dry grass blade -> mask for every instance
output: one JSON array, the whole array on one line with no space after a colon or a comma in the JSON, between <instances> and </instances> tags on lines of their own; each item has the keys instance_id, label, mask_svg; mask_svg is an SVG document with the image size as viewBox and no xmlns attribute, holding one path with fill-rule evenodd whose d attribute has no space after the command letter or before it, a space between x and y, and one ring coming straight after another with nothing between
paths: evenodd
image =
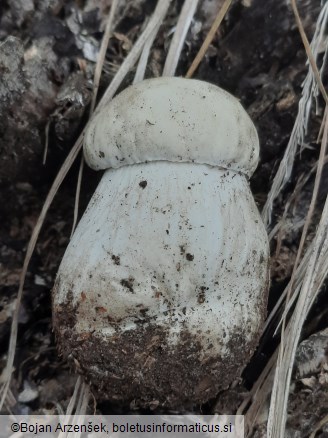
<instances>
[{"instance_id":1,"label":"dry grass blade","mask_svg":"<svg viewBox=\"0 0 328 438\"><path fill-rule=\"evenodd\" d=\"M265 224L269 226L271 222L271 218L273 203L279 194L290 178L298 145L304 144L304 137L306 132L308 120L311 108L311 103L316 90L316 84L319 84L320 91L324 91L319 71L316 65L316 61L320 48L327 37L324 32L328 21L328 3L326 2L322 8L317 21L315 33L310 47L298 14L297 13L299 29L304 38L304 43L306 51L310 54L311 63L305 80L303 84L302 96L299 102L298 112L290 138L285 152L273 181L272 185L262 212L262 217Z\"/></svg>"},{"instance_id":2,"label":"dry grass blade","mask_svg":"<svg viewBox=\"0 0 328 438\"><path fill-rule=\"evenodd\" d=\"M301 262L295 265L294 277L291 281L268 320L268 324L288 293L293 288L294 292L289 304L294 301L298 300L290 322L282 334L281 345L271 358L251 392L253 398L246 415L247 422L251 429L254 424L261 406L265 401L271 390L273 374L274 378L268 425L268 436L272 438L281 438L285 436L285 429L289 388L295 352L303 325L306 316L317 295L328 272L327 230L328 226L328 200L326 204L317 233L313 241L309 246ZM273 200L289 178L297 145L300 139L304 135L307 117L309 113L308 103L315 86L315 78L319 79L317 74L314 78L310 68L306 81L306 92L302 97L299 107L299 111L287 149L274 181L263 212L264 221L269 224ZM303 231L302 248L312 213L323 164L325 160L324 153L326 147L327 129L321 147L316 177L315 189L307 217L307 223ZM318 43L318 34L323 35L322 29L327 22L328 9L327 2L322 9L317 22L316 33L316 43ZM246 401L240 408L245 409ZM285 316L290 307L286 307Z\"/></svg>"},{"instance_id":3,"label":"dry grass blade","mask_svg":"<svg viewBox=\"0 0 328 438\"><path fill-rule=\"evenodd\" d=\"M200 49L195 58L186 75L186 78L191 78L205 55L207 50L213 39L228 10L233 0L225 0L215 19L213 24L210 29Z\"/></svg>"},{"instance_id":4,"label":"dry grass blade","mask_svg":"<svg viewBox=\"0 0 328 438\"><path fill-rule=\"evenodd\" d=\"M282 240L283 235L293 230L297 230L299 227L304 225L305 221L296 224L294 223L286 226L285 222L288 212L293 204L294 206L295 203L305 185L316 172L318 165L317 161L306 175L304 174L299 177L293 192L290 197L286 202L283 215L279 221L272 229L269 234L269 242L276 236L277 242ZM328 154L324 158L323 165L326 165L328 162ZM277 248L275 252L277 257L279 253L278 243ZM321 123L320 130L323 130L324 124L325 123ZM322 141L322 136L320 141Z\"/></svg>"},{"instance_id":5,"label":"dry grass blade","mask_svg":"<svg viewBox=\"0 0 328 438\"><path fill-rule=\"evenodd\" d=\"M162 76L174 76L181 53L185 39L193 17L195 13L199 0L185 0L180 13L175 32L173 36L165 63Z\"/></svg>"},{"instance_id":6,"label":"dry grass blade","mask_svg":"<svg viewBox=\"0 0 328 438\"><path fill-rule=\"evenodd\" d=\"M276 361L278 350L271 358L267 366L270 370L269 374L267 367L254 386L251 393L252 396L257 395L257 396L247 413L247 417L251 425L253 425L258 411L270 392L272 376L274 369L273 367ZM296 271L294 287L294 293L290 300L290 304L296 300L306 275L307 271L314 249L314 241L308 248L303 258ZM271 313L266 323L266 328L286 295L290 285L288 285L282 295L282 296L276 306ZM281 372L282 366L286 359L285 357L279 356L283 358L282 363L277 366L276 373ZM271 404L274 404L275 402L279 403L275 396L271 399ZM285 334L285 338L289 339L289 327ZM327 269L323 266L322 272L325 277ZM310 307L316 294L315 293L309 305ZM285 311L284 316L289 308L289 306ZM319 169L319 174L322 172ZM283 339L281 344L284 344ZM317 173L318 175L318 168Z\"/></svg>"},{"instance_id":7,"label":"dry grass blade","mask_svg":"<svg viewBox=\"0 0 328 438\"><path fill-rule=\"evenodd\" d=\"M73 220L71 233L70 238L71 239L74 233L76 226L78 218L79 206L79 201L81 188L83 173L84 164L84 160L83 153L81 156L79 169L77 182L75 198L74 207Z\"/></svg>"},{"instance_id":8,"label":"dry grass blade","mask_svg":"<svg viewBox=\"0 0 328 438\"><path fill-rule=\"evenodd\" d=\"M7 361L6 367L1 376L3 386L1 389L2 394L0 404L0 411L2 407L9 387L10 380L13 369L14 358L17 340L18 324L18 320L20 307L27 270L42 226L49 208L61 184L72 164L75 160L82 146L83 136L83 132L81 134L65 160L48 194L36 224L33 230L31 238L28 245L20 278L20 282L15 309L13 315Z\"/></svg>"},{"instance_id":9,"label":"dry grass blade","mask_svg":"<svg viewBox=\"0 0 328 438\"><path fill-rule=\"evenodd\" d=\"M93 113L95 106L99 87L100 79L110 38L112 31L115 14L118 4L118 0L113 0L108 18L106 25L105 31L103 36L94 74L93 87L92 97L90 106L89 119ZM75 199L74 213L71 236L71 238L76 227L78 217L79 203L80 194L82 179L84 164L84 158L82 154L81 158L78 176Z\"/></svg>"},{"instance_id":10,"label":"dry grass blade","mask_svg":"<svg viewBox=\"0 0 328 438\"><path fill-rule=\"evenodd\" d=\"M81 388L83 382L82 381L82 377L80 376L79 375L76 381L73 394L69 402L66 412L66 416L71 416L77 403L77 397Z\"/></svg>"},{"instance_id":11,"label":"dry grass blade","mask_svg":"<svg viewBox=\"0 0 328 438\"><path fill-rule=\"evenodd\" d=\"M322 176L322 173L325 161L325 158L327 147L328 107L326 107L323 123L325 125L323 138L321 144L320 152L314 186L313 192L308 212L306 218L305 225L304 225L297 254L292 273L288 288L287 297L287 303L288 303L293 285L296 275L296 271L299 263L304 246L308 230L311 223L317 197Z\"/></svg>"},{"instance_id":12,"label":"dry grass blade","mask_svg":"<svg viewBox=\"0 0 328 438\"><path fill-rule=\"evenodd\" d=\"M312 244L308 246L308 247L299 265L295 274L294 292L292 296L290 297L289 302L283 313L282 318L288 313L298 294L300 285L302 283L305 273L306 266L307 266L312 249ZM286 298L289 287L288 284L276 304L270 313L265 323L263 330L264 333L275 316ZM315 171L316 173L318 163L317 162L303 180L297 189L298 193L312 175ZM272 230L269 235L270 241L278 232L283 231L288 232L288 229L283 230L283 228L280 221ZM328 163L328 156L326 155L322 164L325 165ZM279 323L275 331L279 329L280 325ZM296 192L294 192L293 198L297 197L296 196ZM293 200L289 200L291 201L287 204L291 204ZM295 232L295 228L293 225L293 229Z\"/></svg>"},{"instance_id":13,"label":"dry grass blade","mask_svg":"<svg viewBox=\"0 0 328 438\"><path fill-rule=\"evenodd\" d=\"M240 407L238 411L239 415L243 413L250 402L252 402L246 413L245 421L251 431L256 421L258 412L272 390L272 386L274 367L276 363L278 354L278 348L270 359L268 363L258 379L253 386L249 396ZM294 286L295 291L291 298L290 303L296 300L301 286L306 273L306 270L311 256L313 252L313 241L308 247L306 252L301 261L296 274L296 280ZM279 301L268 317L263 331L265 331L275 314L276 314L277 308L281 306L283 299L287 294L288 284L279 300Z\"/></svg>"},{"instance_id":14,"label":"dry grass blade","mask_svg":"<svg viewBox=\"0 0 328 438\"><path fill-rule=\"evenodd\" d=\"M125 77L129 71L132 65L136 63L139 57L144 46L158 25L162 22L164 18L167 13L171 0L158 0L155 10L148 23L146 27L134 45L130 52L121 66L119 71L120 75L116 74L103 96L96 109L93 115L95 115L110 101L112 97L116 92L122 81L121 77Z\"/></svg>"},{"instance_id":15,"label":"dry grass blade","mask_svg":"<svg viewBox=\"0 0 328 438\"><path fill-rule=\"evenodd\" d=\"M18 321L19 312L27 270L38 238L42 226L49 208L62 182L76 158L82 146L85 129L84 129L65 160L51 187L31 236L25 257L21 275L15 310L13 316L6 367L1 376L2 387L1 392L0 409L2 408L9 388L13 366L17 339ZM99 103L95 113L105 106L111 99L124 79L126 75L137 60L145 43L155 28L165 15L170 3L170 0L163 1L159 0L155 10L147 26L140 36L116 74L104 95Z\"/></svg>"},{"instance_id":16,"label":"dry grass blade","mask_svg":"<svg viewBox=\"0 0 328 438\"><path fill-rule=\"evenodd\" d=\"M311 255L304 279L302 283L302 287L295 291L292 301L296 300L298 290L300 290L298 300L292 316L291 326L291 330L294 336L285 336L285 329L287 312L284 313L282 324L281 344L279 350L278 364L275 375L274 384L271 402L268 429L269 437L276 438L284 436L287 411L288 394L292 370L297 344L305 318L310 308L310 304L313 300L307 290L304 292L304 284L307 284L314 274L315 268L313 264L313 256ZM324 126L323 136L312 197L302 234L290 282L287 289L286 306L288 306L294 283L298 266L300 260L309 226L312 218L321 179L327 145L328 129L327 106L323 120ZM314 297L318 293L319 287L314 287ZM316 259L314 263L319 263Z\"/></svg>"},{"instance_id":17,"label":"dry grass blade","mask_svg":"<svg viewBox=\"0 0 328 438\"><path fill-rule=\"evenodd\" d=\"M296 349L300 338L302 328L306 317L314 300L318 293L328 273L328 198L327 196L323 212L313 244L313 249L302 285L299 297L288 328L285 334L286 341L281 343L280 354L281 360L276 370L272 396L273 396L269 412L268 433L268 438L283 438L285 435L285 427L287 415L287 405L291 376Z\"/></svg>"},{"instance_id":18,"label":"dry grass blade","mask_svg":"<svg viewBox=\"0 0 328 438\"><path fill-rule=\"evenodd\" d=\"M46 164L46 160L48 151L49 139L49 138L50 120L51 119L49 119L46 125L45 130L45 144L43 158L42 164L44 165Z\"/></svg>"},{"instance_id":19,"label":"dry grass blade","mask_svg":"<svg viewBox=\"0 0 328 438\"><path fill-rule=\"evenodd\" d=\"M12 411L12 408L16 405L17 401L17 400L14 396L10 388L9 387L7 397L5 401L5 408L9 415L14 415Z\"/></svg>"},{"instance_id":20,"label":"dry grass blade","mask_svg":"<svg viewBox=\"0 0 328 438\"><path fill-rule=\"evenodd\" d=\"M92 98L90 108L89 118L92 116L96 103L101 75L104 63L109 42L112 32L114 19L116 11L119 1L117 0L113 0L110 10L104 34L102 40L98 56L94 74Z\"/></svg>"},{"instance_id":21,"label":"dry grass blade","mask_svg":"<svg viewBox=\"0 0 328 438\"><path fill-rule=\"evenodd\" d=\"M237 415L245 415L245 436L249 436L253 429L260 410L264 404L267 398L271 391L272 387L272 371L277 359L277 352L276 350L266 365L264 369L255 383L247 398L243 402L238 409Z\"/></svg>"},{"instance_id":22,"label":"dry grass blade","mask_svg":"<svg viewBox=\"0 0 328 438\"><path fill-rule=\"evenodd\" d=\"M143 80L145 75L147 65L150 52L150 50L157 35L158 31L160 27L160 23L158 23L147 42L145 44L139 60L136 72L134 79L133 84L135 84Z\"/></svg>"},{"instance_id":23,"label":"dry grass blade","mask_svg":"<svg viewBox=\"0 0 328 438\"><path fill-rule=\"evenodd\" d=\"M68 407L66 413L61 420L63 424L70 424L74 425L76 424L80 424L81 420L81 416L83 417L86 413L90 397L90 393L89 386L83 382L81 377L78 377L75 387L73 395L71 399ZM57 438L68 438L72 434L65 431L61 431ZM80 438L81 433L77 433L73 435Z\"/></svg>"},{"instance_id":24,"label":"dry grass blade","mask_svg":"<svg viewBox=\"0 0 328 438\"><path fill-rule=\"evenodd\" d=\"M295 17L296 22L304 45L309 62L311 66L316 79L318 85L324 99L328 106L328 96L322 83L321 76L316 64L316 60L313 54L300 17L296 3L296 0L291 0L291 3ZM322 10L322 11L326 12L327 4L326 2Z\"/></svg>"},{"instance_id":25,"label":"dry grass blade","mask_svg":"<svg viewBox=\"0 0 328 438\"><path fill-rule=\"evenodd\" d=\"M270 409L268 428L268 436L274 438L283 437L285 432L285 428L288 397L291 375L296 350L305 318L326 274L325 266L321 261L323 257L327 257L328 239L323 230L327 233L328 225L328 197L314 242L314 246L307 267L305 276L301 287L299 297L290 324L290 330L287 335L284 330L285 322L283 323L282 332L282 338L279 351L279 363L275 373L275 377ZM327 111L325 111L325 124L319 160L313 193L297 256L296 267L300 258L307 231L313 212L316 200L321 177L328 137L328 124ZM294 270L288 289L287 300L291 292L296 271ZM317 272L320 265L321 271Z\"/></svg>"},{"instance_id":26,"label":"dry grass blade","mask_svg":"<svg viewBox=\"0 0 328 438\"><path fill-rule=\"evenodd\" d=\"M71 422L70 420L70 423L74 424L72 425L78 424L82 421L81 416L84 417L86 413L90 397L90 390L88 384L87 384L83 382L82 384L81 391L77 400L77 404L75 414ZM81 432L80 432L73 435L77 438L81 437ZM66 435L65 433L65 438L69 438L72 434L68 433Z\"/></svg>"},{"instance_id":27,"label":"dry grass blade","mask_svg":"<svg viewBox=\"0 0 328 438\"><path fill-rule=\"evenodd\" d=\"M277 373L281 372L282 367L286 366L286 356L282 356L283 358L280 365L276 366L279 350L279 346L272 356L253 387L248 398L246 398L238 410L237 414L241 414L245 413L245 423L249 436L254 426L256 419L261 408L265 402L272 389L272 384L274 372ZM308 293L307 286L305 284L306 276L309 272L309 267L316 248L320 248L320 242L318 245L318 239L321 240L322 246L321 256L315 261L317 277L313 283L314 287L314 291L308 301L307 311L309 310L317 294L320 289L325 278L328 274L328 221L327 217L328 203L328 199L326 202L326 225L323 225L324 213L321 222L322 226L314 240L309 247L299 266L300 274L297 278L297 283L302 283L303 278L302 290L304 295ZM287 339L293 339L291 332L291 324L290 322L285 331L284 337ZM274 394L270 404L278 402L276 394ZM306 314L305 314L299 326L299 331L301 330ZM277 413L272 417L277 419L281 413ZM281 387L284 392L286 382ZM298 310L295 311L294 316L298 314ZM292 366L289 367L291 372ZM281 437L285 436L282 433Z\"/></svg>"},{"instance_id":28,"label":"dry grass blade","mask_svg":"<svg viewBox=\"0 0 328 438\"><path fill-rule=\"evenodd\" d=\"M316 434L322 427L328 423L328 414L319 422L318 423L315 428L311 434L309 438L315 438Z\"/></svg>"}]
</instances>

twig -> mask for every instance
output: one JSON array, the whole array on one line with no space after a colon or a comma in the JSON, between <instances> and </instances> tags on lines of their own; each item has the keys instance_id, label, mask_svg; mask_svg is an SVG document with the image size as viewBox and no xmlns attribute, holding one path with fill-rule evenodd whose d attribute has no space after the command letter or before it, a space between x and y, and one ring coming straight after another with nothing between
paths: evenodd
<instances>
[{"instance_id":1,"label":"twig","mask_svg":"<svg viewBox=\"0 0 328 438\"><path fill-rule=\"evenodd\" d=\"M213 39L217 31L227 12L233 0L225 0L216 17L214 22L209 31L200 49L186 74L186 78L191 78L205 55L207 50Z\"/></svg>"}]
</instances>

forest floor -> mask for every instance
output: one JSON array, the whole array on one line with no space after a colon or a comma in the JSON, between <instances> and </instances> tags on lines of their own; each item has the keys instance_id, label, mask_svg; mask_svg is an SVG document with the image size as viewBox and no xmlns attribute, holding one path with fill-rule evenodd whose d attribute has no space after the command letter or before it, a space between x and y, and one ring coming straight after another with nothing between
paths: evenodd
<instances>
[{"instance_id":1,"label":"forest floor","mask_svg":"<svg viewBox=\"0 0 328 438\"><path fill-rule=\"evenodd\" d=\"M75 0L3 0L0 6L0 309L0 371L5 366L12 317L26 248L46 196L61 165L86 122L91 95L94 67L111 1ZM194 77L216 84L236 96L247 110L257 127L261 146L260 164L251 181L251 187L260 211L264 204L274 176L287 145L297 113L304 78L308 70L305 51L290 8L285 0L260 0L247 0L233 4ZM57 352L52 329L51 291L59 264L69 241L73 220L76 186L79 163L75 163L56 196L47 216L28 270L19 318L19 333L11 388L14 398L5 406L18 414L60 409L65 411L74 389L76 376ZM288 419L288 429L291 437L307 437L315 425L328 411L328 378L322 361L305 372L295 370L290 396ZM268 311L272 309L290 278L295 260L301 231L313 191L314 173L307 181L289 209L287 232L271 241L271 285ZM103 93L140 33L145 20L152 12L155 3L151 0L125 1L121 3L107 52L99 93ZM217 399L202 407L195 407L195 411L227 413L234 413L256 380L279 342L270 327L263 337L257 351L234 388L218 395ZM296 158L291 179L274 204L273 225L282 217L287 202L304 175L308 175L318 159L319 149L316 142L323 114L324 104L319 95L316 115L314 104L306 138L306 147ZM220 1L202 0L199 5L180 58L176 76L185 75L215 17ZM170 40L183 1L175 0L152 48L145 77L160 76ZM303 329L302 341L327 328L328 314L327 293L323 290L317 299ZM311 40L320 8L320 0L300 0L298 4L307 34ZM85 168L80 199L80 217L102 175ZM328 169L325 165L315 215L317 222L327 193ZM97 406L103 413L122 412L119 407L103 403ZM253 436L265 436L264 426L259 423ZM133 71L127 77L121 89L131 83ZM328 436L327 426L317 436ZM48 146L45 165L43 159L46 142ZM315 231L315 220L309 235Z\"/></svg>"}]
</instances>

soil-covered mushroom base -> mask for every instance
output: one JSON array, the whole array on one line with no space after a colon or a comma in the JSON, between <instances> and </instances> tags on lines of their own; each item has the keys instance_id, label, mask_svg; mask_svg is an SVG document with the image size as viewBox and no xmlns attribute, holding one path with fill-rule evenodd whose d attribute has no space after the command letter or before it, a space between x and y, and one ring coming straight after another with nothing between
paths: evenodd
<instances>
[{"instance_id":1,"label":"soil-covered mushroom base","mask_svg":"<svg viewBox=\"0 0 328 438\"><path fill-rule=\"evenodd\" d=\"M159 405L164 408L184 408L207 401L229 385L241 371L255 349L266 313L268 281L268 248L266 235L245 177L236 172L194 163L173 163L164 161L129 166L106 171L67 249L58 273L53 294L54 325L59 345L65 357L72 359L76 366L96 388L100 398L146 407Z\"/></svg>"},{"instance_id":2,"label":"soil-covered mushroom base","mask_svg":"<svg viewBox=\"0 0 328 438\"><path fill-rule=\"evenodd\" d=\"M229 343L230 355L224 358L211 355L211 348L201 354L202 346L198 338L186 330L181 332L178 344L173 347L169 346L168 337L169 333L162 327L151 324L140 324L137 330L128 330L107 338L96 333L75 333L75 310L69 304L57 310L55 319L56 335L62 355L69 360L78 372L83 374L97 394L99 400L106 400L122 405L154 409L158 407L184 410L203 403L216 396L219 391L227 388L232 379L239 375L244 363L248 361L258 342L258 337L253 338L251 343L246 342L242 333L234 334Z\"/></svg>"}]
</instances>

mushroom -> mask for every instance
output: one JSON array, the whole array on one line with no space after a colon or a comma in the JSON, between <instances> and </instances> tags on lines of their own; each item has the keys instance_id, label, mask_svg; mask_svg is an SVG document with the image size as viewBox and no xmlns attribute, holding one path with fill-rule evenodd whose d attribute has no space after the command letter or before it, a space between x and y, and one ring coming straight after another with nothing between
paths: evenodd
<instances>
[{"instance_id":1,"label":"mushroom","mask_svg":"<svg viewBox=\"0 0 328 438\"><path fill-rule=\"evenodd\" d=\"M143 407L183 408L205 402L227 387L241 373L257 346L267 306L269 250L266 232L247 181L257 166L259 151L257 132L250 118L237 100L222 89L202 81L178 78L158 78L143 81L126 89L113 99L91 122L87 130L84 145L85 160L94 169L107 169L78 226L62 260L53 290L53 312L55 333L62 354L73 361L101 398L127 405L131 403Z\"/></svg>"}]
</instances>

